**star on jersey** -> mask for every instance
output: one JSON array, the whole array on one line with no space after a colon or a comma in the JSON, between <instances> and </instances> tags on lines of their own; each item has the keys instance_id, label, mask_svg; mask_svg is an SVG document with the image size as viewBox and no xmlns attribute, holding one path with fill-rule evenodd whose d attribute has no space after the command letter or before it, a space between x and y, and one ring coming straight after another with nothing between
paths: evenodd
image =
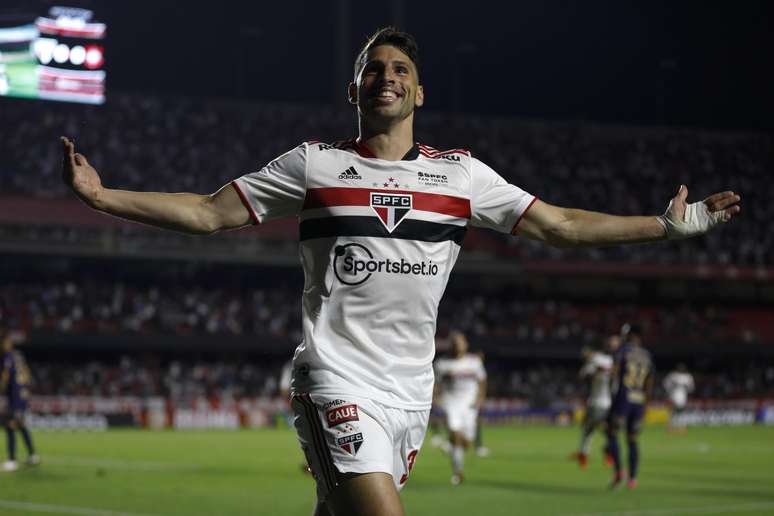
<instances>
[{"instance_id":1,"label":"star on jersey","mask_svg":"<svg viewBox=\"0 0 774 516\"><path fill-rule=\"evenodd\" d=\"M398 189L402 186L396 178L390 177L382 183L374 182L372 184L373 187L392 188ZM405 189L409 188L409 184L403 184L402 187Z\"/></svg>"}]
</instances>

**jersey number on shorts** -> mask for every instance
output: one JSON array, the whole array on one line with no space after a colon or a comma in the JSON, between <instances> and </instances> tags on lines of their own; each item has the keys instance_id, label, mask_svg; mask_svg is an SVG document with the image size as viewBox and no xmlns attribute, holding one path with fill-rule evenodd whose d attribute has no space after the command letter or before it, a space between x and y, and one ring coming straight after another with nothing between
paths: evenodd
<instances>
[{"instance_id":1,"label":"jersey number on shorts","mask_svg":"<svg viewBox=\"0 0 774 516\"><path fill-rule=\"evenodd\" d=\"M400 479L400 485L404 484L408 479L410 473L413 468L415 461L416 456L419 450L412 450L407 457L407 461L408 469L407 473L403 474Z\"/></svg>"}]
</instances>

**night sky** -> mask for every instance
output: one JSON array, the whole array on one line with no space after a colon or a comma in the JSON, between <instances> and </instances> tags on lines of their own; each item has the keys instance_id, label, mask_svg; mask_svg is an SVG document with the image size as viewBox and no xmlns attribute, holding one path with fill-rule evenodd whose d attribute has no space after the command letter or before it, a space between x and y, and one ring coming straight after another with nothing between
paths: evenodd
<instances>
[{"instance_id":1,"label":"night sky","mask_svg":"<svg viewBox=\"0 0 774 516\"><path fill-rule=\"evenodd\" d=\"M557 2L540 0L511 2L480 0L465 2L378 1L192 2L71 1L57 4L91 7L108 26L108 91L132 91L345 105L346 82L350 80L352 60L368 34L380 26L395 22L418 38L423 65L421 71L429 109L556 119L585 119L605 122L697 126L716 128L774 129L774 58L774 2L724 1ZM22 4L25 8L40 9L40 2Z\"/></svg>"}]
</instances>

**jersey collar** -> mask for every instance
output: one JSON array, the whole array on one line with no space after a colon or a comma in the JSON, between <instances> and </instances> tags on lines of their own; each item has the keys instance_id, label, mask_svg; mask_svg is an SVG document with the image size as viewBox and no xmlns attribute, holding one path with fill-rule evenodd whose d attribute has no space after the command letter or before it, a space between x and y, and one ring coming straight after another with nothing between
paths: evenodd
<instances>
[{"instance_id":1,"label":"jersey collar","mask_svg":"<svg viewBox=\"0 0 774 516\"><path fill-rule=\"evenodd\" d=\"M354 139L352 143L355 151L362 157L376 159L376 157L372 151L364 144L358 139ZM420 154L418 145L416 142L401 159L401 161L412 160L416 160Z\"/></svg>"}]
</instances>

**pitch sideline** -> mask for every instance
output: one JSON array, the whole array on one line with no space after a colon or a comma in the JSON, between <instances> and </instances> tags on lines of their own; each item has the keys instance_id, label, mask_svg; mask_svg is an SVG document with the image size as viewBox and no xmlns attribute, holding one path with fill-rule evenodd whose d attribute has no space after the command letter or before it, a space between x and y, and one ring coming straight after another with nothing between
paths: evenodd
<instances>
[{"instance_id":1,"label":"pitch sideline","mask_svg":"<svg viewBox=\"0 0 774 516\"><path fill-rule=\"evenodd\" d=\"M45 504L7 500L0 500L0 508L11 509L15 509L27 511L66 514L71 514L83 516L161 516L159 515L154 515L138 513L119 512L101 509L63 505Z\"/></svg>"},{"instance_id":2,"label":"pitch sideline","mask_svg":"<svg viewBox=\"0 0 774 516\"><path fill-rule=\"evenodd\" d=\"M614 515L619 516L666 516L684 514L711 514L734 513L760 510L763 509L774 508L774 502L760 502L758 503L752 503L721 506L690 507L680 508L657 509L626 511L618 511L587 513L577 513L567 514L564 516L610 516Z\"/></svg>"}]
</instances>

